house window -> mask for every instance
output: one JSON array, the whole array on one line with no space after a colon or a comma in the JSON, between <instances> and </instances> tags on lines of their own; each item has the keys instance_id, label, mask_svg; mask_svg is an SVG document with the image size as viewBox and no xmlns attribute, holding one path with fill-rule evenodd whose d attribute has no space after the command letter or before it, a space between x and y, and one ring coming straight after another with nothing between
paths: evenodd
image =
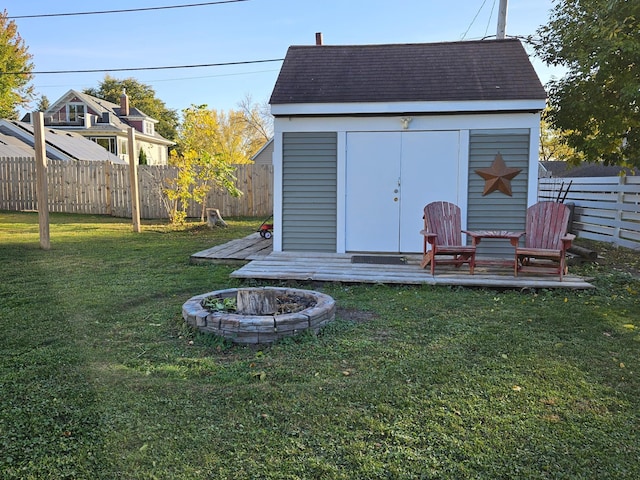
<instances>
[{"instance_id":1,"label":"house window","mask_svg":"<svg viewBox=\"0 0 640 480\"><path fill-rule=\"evenodd\" d=\"M144 122L143 123L143 133L149 135L154 135L154 124L151 122L146 121Z\"/></svg>"},{"instance_id":2,"label":"house window","mask_svg":"<svg viewBox=\"0 0 640 480\"><path fill-rule=\"evenodd\" d=\"M69 122L79 123L83 120L85 112L85 108L84 104L67 104L67 117Z\"/></svg>"},{"instance_id":3,"label":"house window","mask_svg":"<svg viewBox=\"0 0 640 480\"><path fill-rule=\"evenodd\" d=\"M117 155L116 140L112 137L89 137L89 139L93 141L107 150L112 153Z\"/></svg>"}]
</instances>

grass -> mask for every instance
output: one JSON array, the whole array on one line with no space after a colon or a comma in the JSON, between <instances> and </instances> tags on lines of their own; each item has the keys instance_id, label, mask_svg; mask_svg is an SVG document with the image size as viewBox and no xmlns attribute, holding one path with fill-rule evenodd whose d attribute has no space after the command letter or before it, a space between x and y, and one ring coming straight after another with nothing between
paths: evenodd
<instances>
[{"instance_id":1,"label":"grass","mask_svg":"<svg viewBox=\"0 0 640 480\"><path fill-rule=\"evenodd\" d=\"M230 219L230 228L211 230L197 223L180 231L161 224L145 223L142 234L132 234L130 222L104 217L51 214L51 251L39 250L36 214L0 212L0 478L35 479L370 478L443 478L640 479L640 332L640 280L626 272L637 272L638 253L604 246L606 263L579 267L598 287L593 291L504 291L442 287L327 284L297 285L324 291L337 299L338 318L317 336L305 335L263 348L240 347L187 329L181 318L181 304L195 294L242 285L228 277L234 266L188 264L189 254L257 230L260 219Z\"/></svg>"}]
</instances>

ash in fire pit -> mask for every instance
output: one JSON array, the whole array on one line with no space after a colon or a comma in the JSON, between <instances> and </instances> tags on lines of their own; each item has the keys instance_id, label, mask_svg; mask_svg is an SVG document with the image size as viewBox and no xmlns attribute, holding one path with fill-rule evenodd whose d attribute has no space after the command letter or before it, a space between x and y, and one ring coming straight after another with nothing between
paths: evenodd
<instances>
[{"instance_id":1,"label":"ash in fire pit","mask_svg":"<svg viewBox=\"0 0 640 480\"><path fill-rule=\"evenodd\" d=\"M183 317L188 324L202 331L219 335L238 343L269 343L285 337L294 335L308 329L317 333L322 326L335 319L335 301L329 296L315 291L272 287L253 289L231 289L216 291L193 297L183 305Z\"/></svg>"}]
</instances>

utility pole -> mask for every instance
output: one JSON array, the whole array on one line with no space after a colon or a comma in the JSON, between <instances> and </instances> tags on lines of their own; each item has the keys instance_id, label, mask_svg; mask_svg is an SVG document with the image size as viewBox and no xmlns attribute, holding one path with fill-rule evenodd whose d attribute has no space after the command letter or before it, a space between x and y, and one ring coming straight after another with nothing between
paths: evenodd
<instances>
[{"instance_id":1,"label":"utility pole","mask_svg":"<svg viewBox=\"0 0 640 480\"><path fill-rule=\"evenodd\" d=\"M496 36L497 39L505 39L506 35L507 12L507 8L508 0L500 0L498 15L497 31Z\"/></svg>"}]
</instances>

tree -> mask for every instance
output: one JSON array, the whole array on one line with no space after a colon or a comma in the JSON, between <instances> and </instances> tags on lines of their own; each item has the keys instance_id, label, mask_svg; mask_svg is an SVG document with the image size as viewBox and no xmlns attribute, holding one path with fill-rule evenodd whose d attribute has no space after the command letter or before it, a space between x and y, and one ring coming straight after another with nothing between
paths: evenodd
<instances>
[{"instance_id":1,"label":"tree","mask_svg":"<svg viewBox=\"0 0 640 480\"><path fill-rule=\"evenodd\" d=\"M36 107L36 111L44 112L49 109L50 105L50 102L47 96L43 95L40 98Z\"/></svg>"},{"instance_id":2,"label":"tree","mask_svg":"<svg viewBox=\"0 0 640 480\"><path fill-rule=\"evenodd\" d=\"M9 21L7 12L5 9L0 15L0 118L8 118L15 119L18 115L18 107L27 106L33 95L33 87L28 85L32 78L31 72L33 71L32 55L28 53L28 48L19 34L14 21Z\"/></svg>"},{"instance_id":3,"label":"tree","mask_svg":"<svg viewBox=\"0 0 640 480\"><path fill-rule=\"evenodd\" d=\"M168 211L171 223L178 224L184 222L189 200L201 203L201 218L204 222L207 195L212 188L219 188L234 196L243 194L235 185L234 164L247 159L240 146L242 139L241 135L233 135L233 126L242 122L232 120L237 115L232 112L228 115L207 109L206 104L183 109L183 121L179 131L178 151L172 152L169 163L179 169L176 178L168 179L164 193L168 201Z\"/></svg>"},{"instance_id":4,"label":"tree","mask_svg":"<svg viewBox=\"0 0 640 480\"><path fill-rule=\"evenodd\" d=\"M239 104L240 109L244 117L244 121L246 125L246 133L257 145L257 149L251 153L252 157L273 135L273 117L270 113L268 103L257 104L252 101L252 96L247 94L243 100Z\"/></svg>"},{"instance_id":5,"label":"tree","mask_svg":"<svg viewBox=\"0 0 640 480\"><path fill-rule=\"evenodd\" d=\"M626 164L640 166L640 35L640 2L628 0L559 0L551 14L550 22L538 29L539 39L533 42L536 53L548 64L565 66L569 71L563 78L551 81L548 86L550 95L550 110L548 118L552 127L567 132L566 139L568 144L584 154L589 161L601 160L607 164Z\"/></svg>"},{"instance_id":6,"label":"tree","mask_svg":"<svg viewBox=\"0 0 640 480\"><path fill-rule=\"evenodd\" d=\"M104 79L97 88L89 88L84 90L84 93L118 104L124 90L129 97L130 105L138 109L147 115L159 121L156 127L156 131L165 138L175 141L177 137L178 114L175 110L167 108L164 102L156 97L153 88L145 84L139 82L133 78L129 78L121 80L115 78L107 74Z\"/></svg>"},{"instance_id":7,"label":"tree","mask_svg":"<svg viewBox=\"0 0 640 480\"><path fill-rule=\"evenodd\" d=\"M542 116L540 135L540 147L539 156L542 161L566 161L572 164L579 164L583 159L583 155L567 144L567 135L572 132L561 131L552 127L547 119L549 110L545 109Z\"/></svg>"},{"instance_id":8,"label":"tree","mask_svg":"<svg viewBox=\"0 0 640 480\"><path fill-rule=\"evenodd\" d=\"M139 165L147 165L148 163L148 161L146 153L144 149L145 148L140 148L138 157L138 161Z\"/></svg>"},{"instance_id":9,"label":"tree","mask_svg":"<svg viewBox=\"0 0 640 480\"><path fill-rule=\"evenodd\" d=\"M217 157L223 162L230 164L237 164L250 163L250 157L260 149L266 140L265 138L256 134L256 130L243 112L231 110L227 112L210 109L206 105L192 106L183 111L183 121L179 129L178 146L179 151L195 150L198 154L207 153L212 157Z\"/></svg>"}]
</instances>

